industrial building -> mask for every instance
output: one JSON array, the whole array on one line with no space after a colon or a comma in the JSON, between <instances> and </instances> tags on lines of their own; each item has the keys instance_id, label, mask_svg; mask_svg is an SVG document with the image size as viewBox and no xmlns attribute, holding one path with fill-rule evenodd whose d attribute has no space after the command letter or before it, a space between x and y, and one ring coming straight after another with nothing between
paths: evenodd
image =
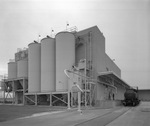
<instances>
[{"instance_id":1,"label":"industrial building","mask_svg":"<svg viewBox=\"0 0 150 126\"><path fill-rule=\"evenodd\" d=\"M139 99L139 100L144 101L150 101L150 89L141 89L138 91Z\"/></svg>"},{"instance_id":2,"label":"industrial building","mask_svg":"<svg viewBox=\"0 0 150 126\"><path fill-rule=\"evenodd\" d=\"M34 41L35 42L29 44L27 48L17 51L14 56L14 60L9 61L8 66L8 78L3 80L3 85L1 89L4 91L4 102L7 101L6 94L12 93L13 104L34 105L64 106L72 107L76 107L78 104L78 100L81 99L81 106L98 106L103 107L107 105L110 105L115 102L116 103L124 99L124 93L126 89L131 87L125 82L121 78L121 70L112 60L106 53L105 48L105 38L103 34L96 25L93 27L81 31L77 31L76 28L71 28L56 34L55 37L50 37L48 36L42 39L38 42ZM80 95L77 94L80 92Z\"/></svg>"}]
</instances>

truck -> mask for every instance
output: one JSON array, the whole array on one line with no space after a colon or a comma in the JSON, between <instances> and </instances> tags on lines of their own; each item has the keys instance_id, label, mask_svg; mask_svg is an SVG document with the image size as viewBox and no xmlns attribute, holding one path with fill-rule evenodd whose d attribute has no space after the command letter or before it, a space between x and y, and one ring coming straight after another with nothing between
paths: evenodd
<instances>
[{"instance_id":1,"label":"truck","mask_svg":"<svg viewBox=\"0 0 150 126\"><path fill-rule=\"evenodd\" d=\"M137 106L140 102L138 95L138 87L132 87L128 89L127 88L124 94L124 98L123 103L124 106L130 106L128 105L133 106Z\"/></svg>"}]
</instances>

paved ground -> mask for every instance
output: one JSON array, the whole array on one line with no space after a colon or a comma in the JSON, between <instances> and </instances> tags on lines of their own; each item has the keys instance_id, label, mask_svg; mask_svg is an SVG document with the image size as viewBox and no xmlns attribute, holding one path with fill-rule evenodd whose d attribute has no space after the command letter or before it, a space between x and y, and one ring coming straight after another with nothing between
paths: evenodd
<instances>
[{"instance_id":1,"label":"paved ground","mask_svg":"<svg viewBox=\"0 0 150 126\"><path fill-rule=\"evenodd\" d=\"M35 107L33 110L33 106L25 106L25 108L20 106L17 107L13 106L9 106L4 109L8 108L10 109L4 110L9 112L6 114L9 118L8 119L9 121L2 122L1 121L0 126L31 126L29 125L36 126L150 126L150 102L144 102L139 105L140 106L134 107L119 107L111 109L89 109L83 110L83 114L74 109L69 110L65 109L56 109L48 107ZM1 112L0 118L2 117L4 113L1 113L2 110L0 109L0 114ZM18 116L16 112L20 112L20 115L25 115L23 116ZM14 114L15 118L11 118ZM8 113L10 113L10 116L8 116ZM0 106L1 109L2 106ZM23 112L26 111L25 113Z\"/></svg>"},{"instance_id":2,"label":"paved ground","mask_svg":"<svg viewBox=\"0 0 150 126\"><path fill-rule=\"evenodd\" d=\"M113 121L113 122L106 126L150 126L150 102L142 102L139 106L131 109L126 113L121 116L117 119Z\"/></svg>"},{"instance_id":3,"label":"paved ground","mask_svg":"<svg viewBox=\"0 0 150 126\"><path fill-rule=\"evenodd\" d=\"M47 106L48 107L44 106L29 106L13 105L4 105L0 104L0 122L11 120L22 117L29 116L33 115L33 114L45 112L57 111L67 109L65 108L55 107L51 108Z\"/></svg>"},{"instance_id":4,"label":"paved ground","mask_svg":"<svg viewBox=\"0 0 150 126\"><path fill-rule=\"evenodd\" d=\"M130 108L131 107L123 107L123 108L113 111L102 116L97 116L97 117L87 121L79 124L75 126L105 126L117 118L121 115L128 111ZM122 126L121 124L120 126Z\"/></svg>"},{"instance_id":5,"label":"paved ground","mask_svg":"<svg viewBox=\"0 0 150 126\"><path fill-rule=\"evenodd\" d=\"M45 112L39 112L35 114L33 113L32 115L31 112L34 110L26 108L27 112L26 113L30 112L29 113L31 114L24 116L23 116L20 118L19 119L16 115L17 119L15 119L3 122L0 123L0 126L10 126L8 125L15 126L31 126L29 125L36 126L73 126L81 123L81 124L86 121L112 112L113 111L118 111L120 109L119 107L114 109L89 109L83 110L83 113L81 113L74 109L72 110L61 109L53 111L51 110L47 107L47 108L45 108ZM19 115L22 115L23 113L23 111L18 105L19 109L17 109L21 112L22 110L22 114ZM7 116L9 112L13 113L11 110L11 112L9 111L7 114ZM11 106L8 108L12 107L16 108L13 106ZM0 117L4 115L2 113ZM36 112L38 110L38 106L37 108ZM15 113L14 111L14 115L15 115L16 111ZM46 109L48 110L47 112ZM29 105L28 107L30 107ZM9 118L11 119L13 118Z\"/></svg>"}]
</instances>

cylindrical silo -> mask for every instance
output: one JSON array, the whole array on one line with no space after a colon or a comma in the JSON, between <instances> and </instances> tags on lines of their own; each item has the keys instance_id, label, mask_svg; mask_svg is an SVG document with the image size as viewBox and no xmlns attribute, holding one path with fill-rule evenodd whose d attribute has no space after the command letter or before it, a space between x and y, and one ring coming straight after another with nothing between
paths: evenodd
<instances>
[{"instance_id":1,"label":"cylindrical silo","mask_svg":"<svg viewBox=\"0 0 150 126\"><path fill-rule=\"evenodd\" d=\"M41 40L41 92L48 92L55 91L56 87L55 76L56 72L55 74L55 67L56 69L55 64L55 40L52 38L45 38Z\"/></svg>"},{"instance_id":2,"label":"cylindrical silo","mask_svg":"<svg viewBox=\"0 0 150 126\"><path fill-rule=\"evenodd\" d=\"M28 91L29 93L34 92L40 92L41 84L40 86L41 80L41 44L39 43L31 43L27 46L29 46L28 53Z\"/></svg>"},{"instance_id":3,"label":"cylindrical silo","mask_svg":"<svg viewBox=\"0 0 150 126\"><path fill-rule=\"evenodd\" d=\"M70 69L75 62L75 37L72 33L68 32L61 32L56 35L56 91L67 91L68 89L68 79L64 72L65 69Z\"/></svg>"},{"instance_id":4,"label":"cylindrical silo","mask_svg":"<svg viewBox=\"0 0 150 126\"><path fill-rule=\"evenodd\" d=\"M17 78L17 63L15 62L9 62L8 65L8 79Z\"/></svg>"},{"instance_id":5,"label":"cylindrical silo","mask_svg":"<svg viewBox=\"0 0 150 126\"><path fill-rule=\"evenodd\" d=\"M17 61L17 77L19 78L24 77L28 77L28 60L26 59L22 60Z\"/></svg>"}]
</instances>

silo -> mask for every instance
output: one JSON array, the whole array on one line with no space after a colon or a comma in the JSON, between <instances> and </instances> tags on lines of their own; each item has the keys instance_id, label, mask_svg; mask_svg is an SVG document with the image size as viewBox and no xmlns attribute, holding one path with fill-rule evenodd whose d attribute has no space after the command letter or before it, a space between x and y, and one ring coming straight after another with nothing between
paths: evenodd
<instances>
[{"instance_id":1,"label":"silo","mask_svg":"<svg viewBox=\"0 0 150 126\"><path fill-rule=\"evenodd\" d=\"M9 62L8 65L8 79L17 78L17 63L15 62Z\"/></svg>"},{"instance_id":2,"label":"silo","mask_svg":"<svg viewBox=\"0 0 150 126\"><path fill-rule=\"evenodd\" d=\"M28 60L26 59L22 60L17 61L17 76L18 78L23 77L28 77Z\"/></svg>"},{"instance_id":3,"label":"silo","mask_svg":"<svg viewBox=\"0 0 150 126\"><path fill-rule=\"evenodd\" d=\"M68 79L66 75L64 74L64 70L67 69L71 69L72 65L74 65L75 61L75 37L72 33L66 32L61 32L56 35L56 91L67 91L68 89Z\"/></svg>"},{"instance_id":4,"label":"silo","mask_svg":"<svg viewBox=\"0 0 150 126\"><path fill-rule=\"evenodd\" d=\"M48 92L55 91L56 87L55 78L55 73L56 75L55 70L55 40L52 38L45 38L41 40L41 92Z\"/></svg>"},{"instance_id":5,"label":"silo","mask_svg":"<svg viewBox=\"0 0 150 126\"><path fill-rule=\"evenodd\" d=\"M34 92L40 92L41 84L40 86L41 80L41 47L40 43L31 43L27 46L29 46L28 53L28 91L29 93Z\"/></svg>"}]
</instances>

